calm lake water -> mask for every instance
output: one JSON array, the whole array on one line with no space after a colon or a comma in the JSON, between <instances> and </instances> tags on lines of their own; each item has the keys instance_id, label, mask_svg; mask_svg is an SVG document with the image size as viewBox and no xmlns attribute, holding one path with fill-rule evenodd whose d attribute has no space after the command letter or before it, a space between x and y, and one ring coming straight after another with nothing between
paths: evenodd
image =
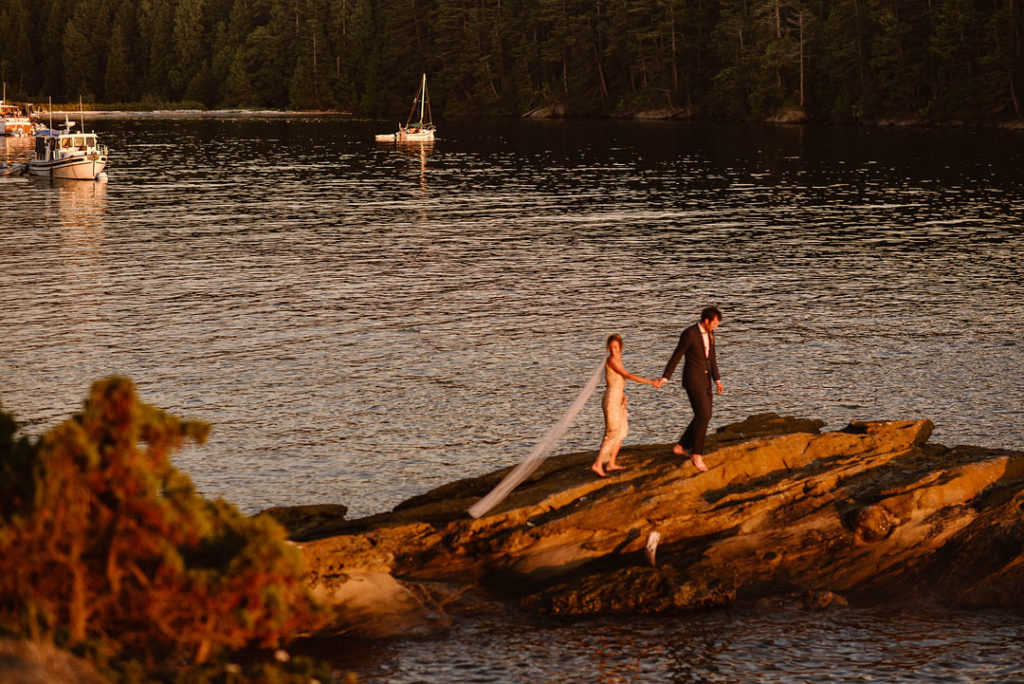
<instances>
[{"instance_id":1,"label":"calm lake water","mask_svg":"<svg viewBox=\"0 0 1024 684\"><path fill-rule=\"evenodd\" d=\"M353 517L378 512L440 484L518 462L561 414L602 356L605 336L623 334L627 369L657 377L683 328L710 302L725 312L717 343L726 393L717 398L712 428L764 411L825 420L830 430L854 420L931 418L936 443L1024 448L1024 135L997 131L739 127L664 123L478 120L443 123L433 147L395 148L372 140L396 125L325 118L209 120L99 119L88 123L112 150L108 184L0 178L0 284L4 296L0 340L0 402L38 434L77 411L91 381L110 374L130 375L150 404L215 424L209 445L183 451L176 460L207 496L222 496L251 513L276 504L344 503ZM974 681L1016 666L1024 622L972 616L948 620L869 616L850 610L839 617L784 618L719 616L672 622L627 621L511 630L502 623L474 622L435 642L407 641L375 648L363 675L409 681L495 681L522 652L538 655L513 678L621 681L670 677L710 681L900 679L891 671L919 641L891 643L902 630L930 635L952 681ZM672 442L689 419L689 406L675 381L661 390L632 386L630 443ZM558 450L596 449L603 429L598 401L592 399ZM963 631L991 633L993 669L973 673L977 651ZM704 630L720 647L718 660L695 660L689 630ZM0 161L27 159L30 141L0 138ZM910 679L940 678L941 666L901 671ZM457 650L470 671L447 670ZM773 661L780 639L790 648L788 659ZM610 675L598 667L595 648L606 654ZM843 643L867 655L845 658Z\"/></svg>"}]
</instances>

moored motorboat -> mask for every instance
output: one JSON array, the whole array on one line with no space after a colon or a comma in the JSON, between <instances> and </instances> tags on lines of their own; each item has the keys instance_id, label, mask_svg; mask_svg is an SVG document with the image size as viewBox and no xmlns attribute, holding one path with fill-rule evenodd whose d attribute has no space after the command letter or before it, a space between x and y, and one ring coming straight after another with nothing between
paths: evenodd
<instances>
[{"instance_id":1,"label":"moored motorboat","mask_svg":"<svg viewBox=\"0 0 1024 684\"><path fill-rule=\"evenodd\" d=\"M6 85L4 82L3 91L3 97L0 97L0 136L28 136L33 134L33 124L30 117L22 111L21 107L6 102Z\"/></svg>"},{"instance_id":2,"label":"moored motorboat","mask_svg":"<svg viewBox=\"0 0 1024 684\"><path fill-rule=\"evenodd\" d=\"M24 115L19 107L15 105L9 105L0 100L0 135L5 136L27 136L32 135L33 129L33 125L30 117Z\"/></svg>"},{"instance_id":3,"label":"moored motorboat","mask_svg":"<svg viewBox=\"0 0 1024 684\"><path fill-rule=\"evenodd\" d=\"M427 91L426 74L423 74L420 88L415 98L407 121L404 125L400 124L396 133L388 134L377 134L374 139L378 142L428 142L434 140L435 130L432 119ZM416 112L418 106L419 112L419 122L412 123L412 119Z\"/></svg>"},{"instance_id":4,"label":"moored motorboat","mask_svg":"<svg viewBox=\"0 0 1024 684\"><path fill-rule=\"evenodd\" d=\"M103 180L109 154L105 146L98 144L96 133L72 132L75 122L66 120L59 130L48 128L35 133L35 144L28 168L31 175L65 179L84 180Z\"/></svg>"}]
</instances>

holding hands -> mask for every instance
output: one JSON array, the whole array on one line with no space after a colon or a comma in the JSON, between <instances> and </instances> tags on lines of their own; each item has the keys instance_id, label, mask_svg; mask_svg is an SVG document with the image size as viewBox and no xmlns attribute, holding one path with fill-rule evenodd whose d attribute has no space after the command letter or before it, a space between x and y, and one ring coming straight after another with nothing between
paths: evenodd
<instances>
[{"instance_id":1,"label":"holding hands","mask_svg":"<svg viewBox=\"0 0 1024 684\"><path fill-rule=\"evenodd\" d=\"M668 381L666 378L663 377L656 380L652 381L651 385L655 388L658 389L662 388Z\"/></svg>"}]
</instances>

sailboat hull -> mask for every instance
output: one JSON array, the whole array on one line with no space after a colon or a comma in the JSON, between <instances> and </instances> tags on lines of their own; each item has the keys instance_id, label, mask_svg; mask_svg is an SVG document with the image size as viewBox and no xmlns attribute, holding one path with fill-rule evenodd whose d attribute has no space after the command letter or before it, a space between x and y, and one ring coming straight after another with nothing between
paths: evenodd
<instances>
[{"instance_id":1,"label":"sailboat hull","mask_svg":"<svg viewBox=\"0 0 1024 684\"><path fill-rule=\"evenodd\" d=\"M409 142L434 141L434 129L424 129L416 132L400 131L396 136L396 140L400 142Z\"/></svg>"},{"instance_id":2,"label":"sailboat hull","mask_svg":"<svg viewBox=\"0 0 1024 684\"><path fill-rule=\"evenodd\" d=\"M378 142L431 142L435 140L434 129L422 129L418 131L410 131L402 130L393 134L377 134L374 139Z\"/></svg>"}]
</instances>

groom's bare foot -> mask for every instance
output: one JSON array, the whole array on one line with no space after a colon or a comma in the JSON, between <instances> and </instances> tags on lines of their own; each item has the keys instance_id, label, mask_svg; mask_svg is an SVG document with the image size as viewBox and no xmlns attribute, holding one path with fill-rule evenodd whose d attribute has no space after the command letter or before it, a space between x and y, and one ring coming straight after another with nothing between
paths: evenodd
<instances>
[{"instance_id":1,"label":"groom's bare foot","mask_svg":"<svg viewBox=\"0 0 1024 684\"><path fill-rule=\"evenodd\" d=\"M677 455L684 456L690 456L687 452L681 445L677 443L672 448L673 453Z\"/></svg>"},{"instance_id":2,"label":"groom's bare foot","mask_svg":"<svg viewBox=\"0 0 1024 684\"><path fill-rule=\"evenodd\" d=\"M591 470L599 476L602 477L606 477L607 473L605 472L602 463L596 463L591 466Z\"/></svg>"},{"instance_id":3,"label":"groom's bare foot","mask_svg":"<svg viewBox=\"0 0 1024 684\"><path fill-rule=\"evenodd\" d=\"M707 466L704 462L700 454L691 454L689 459L696 469L701 472L706 472L709 470Z\"/></svg>"}]
</instances>

